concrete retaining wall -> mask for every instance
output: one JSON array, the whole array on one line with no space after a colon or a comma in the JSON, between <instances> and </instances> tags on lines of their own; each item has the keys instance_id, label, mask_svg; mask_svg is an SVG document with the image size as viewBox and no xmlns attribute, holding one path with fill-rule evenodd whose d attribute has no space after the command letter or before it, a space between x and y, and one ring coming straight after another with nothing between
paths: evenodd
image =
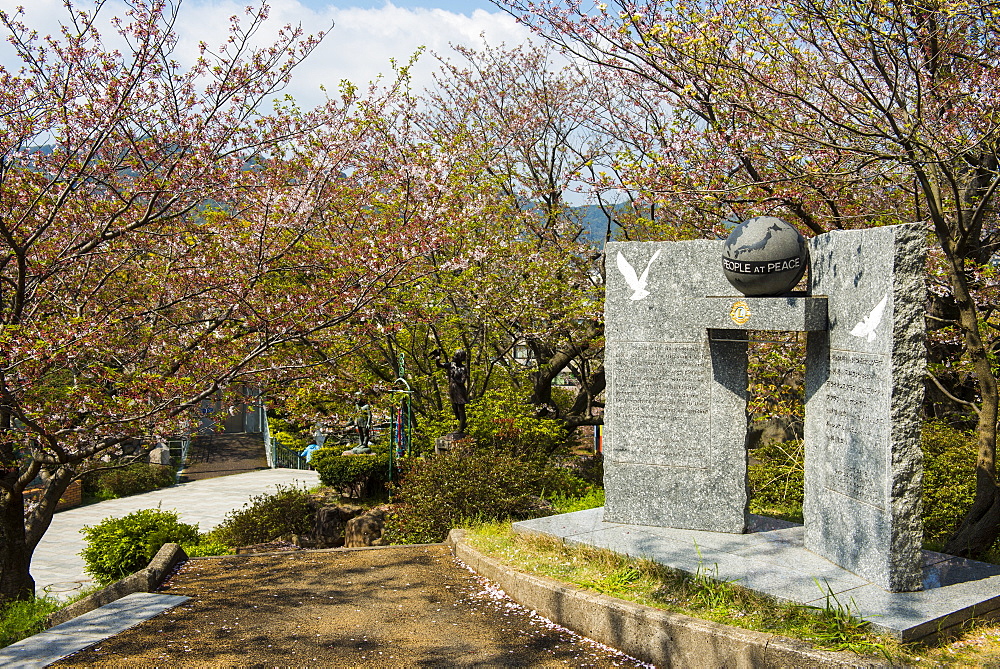
<instances>
[{"instance_id":1,"label":"concrete retaining wall","mask_svg":"<svg viewBox=\"0 0 1000 669\"><path fill-rule=\"evenodd\" d=\"M49 615L46 621L48 627L52 627L117 600L127 595L138 592L155 592L170 572L178 563L188 559L182 548L177 543L167 543L162 546L147 567L108 586L64 608Z\"/></svg>"},{"instance_id":2,"label":"concrete retaining wall","mask_svg":"<svg viewBox=\"0 0 1000 669\"><path fill-rule=\"evenodd\" d=\"M496 583L516 602L569 629L659 667L725 667L729 668L772 667L880 667L889 665L881 660L863 657L851 653L818 650L804 642L780 636L733 627L635 604L565 585L553 579L517 572L496 560L480 553L465 543L463 530L452 530L447 539L457 557L482 576Z\"/></svg>"}]
</instances>

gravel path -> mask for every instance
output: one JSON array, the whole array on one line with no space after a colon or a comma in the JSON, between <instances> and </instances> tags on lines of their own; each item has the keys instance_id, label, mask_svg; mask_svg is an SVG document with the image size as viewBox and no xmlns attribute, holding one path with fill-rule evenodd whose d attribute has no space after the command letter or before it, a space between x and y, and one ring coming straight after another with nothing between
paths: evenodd
<instances>
[{"instance_id":1,"label":"gravel path","mask_svg":"<svg viewBox=\"0 0 1000 669\"><path fill-rule=\"evenodd\" d=\"M644 666L633 659L556 626L517 605L454 559L447 545L431 545L235 556L190 560L164 585L163 592L193 597L187 603L68 658L53 666L437 666Z\"/></svg>"}]
</instances>

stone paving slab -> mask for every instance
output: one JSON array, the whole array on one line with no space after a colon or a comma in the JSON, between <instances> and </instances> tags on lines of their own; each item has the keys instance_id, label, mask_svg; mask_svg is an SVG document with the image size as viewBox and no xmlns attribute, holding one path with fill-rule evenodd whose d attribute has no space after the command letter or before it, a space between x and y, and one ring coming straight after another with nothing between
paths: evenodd
<instances>
[{"instance_id":1,"label":"stone paving slab","mask_svg":"<svg viewBox=\"0 0 1000 669\"><path fill-rule=\"evenodd\" d=\"M0 666L7 668L26 668L43 667L71 654L106 639L187 601L190 597L152 593L134 593L21 641L0 650Z\"/></svg>"},{"instance_id":2,"label":"stone paving slab","mask_svg":"<svg viewBox=\"0 0 1000 669\"><path fill-rule=\"evenodd\" d=\"M751 532L740 535L603 522L603 508L513 523L514 531L557 537L568 543L593 546L632 556L651 560L690 573L701 572L769 595L778 600L818 606L825 605L827 588L842 606L848 606L876 629L907 642L933 636L973 617L1000 617L1000 566L968 560L929 551L923 551L923 591L908 593L889 593L804 548L802 526L755 516L751 518Z\"/></svg>"},{"instance_id":3,"label":"stone paving slab","mask_svg":"<svg viewBox=\"0 0 1000 669\"><path fill-rule=\"evenodd\" d=\"M54 515L51 525L34 552L30 569L36 583L36 593L65 598L94 581L84 572L84 563L79 554L86 544L80 530L84 525L93 526L108 517L120 517L140 509L176 510L182 523L198 524L200 532L208 531L220 523L229 511L241 508L254 496L273 491L279 486L313 487L319 484L318 473L313 471L286 469L269 469L189 482L130 497L105 501L60 512Z\"/></svg>"}]
</instances>

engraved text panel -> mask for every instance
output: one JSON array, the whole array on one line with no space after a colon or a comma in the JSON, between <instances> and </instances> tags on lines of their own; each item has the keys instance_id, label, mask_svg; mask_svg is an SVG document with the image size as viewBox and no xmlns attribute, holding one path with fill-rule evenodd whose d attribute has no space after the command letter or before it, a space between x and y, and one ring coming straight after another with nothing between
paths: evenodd
<instances>
[{"instance_id":1,"label":"engraved text panel","mask_svg":"<svg viewBox=\"0 0 1000 669\"><path fill-rule=\"evenodd\" d=\"M699 468L708 466L704 460L709 440L710 366L705 345L698 343L621 342L608 347L609 368L613 370L606 417L612 449L611 457L616 461Z\"/></svg>"}]
</instances>

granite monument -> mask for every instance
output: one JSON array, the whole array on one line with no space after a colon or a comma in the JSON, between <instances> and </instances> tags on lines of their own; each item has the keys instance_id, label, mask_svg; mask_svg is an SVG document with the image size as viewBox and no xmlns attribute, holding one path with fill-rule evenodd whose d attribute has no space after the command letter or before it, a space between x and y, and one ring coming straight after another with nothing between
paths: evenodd
<instances>
[{"instance_id":1,"label":"granite monument","mask_svg":"<svg viewBox=\"0 0 1000 669\"><path fill-rule=\"evenodd\" d=\"M611 522L735 533L747 531L746 428L748 330L807 332L805 523L805 547L888 591L912 591L920 588L920 506L921 466L919 420L924 366L923 329L924 229L918 224L821 234L807 242L811 266L806 293L767 297L737 294L719 263L726 252L722 241L608 243L606 251L617 269L608 267L606 306L605 520Z\"/></svg>"}]
</instances>

